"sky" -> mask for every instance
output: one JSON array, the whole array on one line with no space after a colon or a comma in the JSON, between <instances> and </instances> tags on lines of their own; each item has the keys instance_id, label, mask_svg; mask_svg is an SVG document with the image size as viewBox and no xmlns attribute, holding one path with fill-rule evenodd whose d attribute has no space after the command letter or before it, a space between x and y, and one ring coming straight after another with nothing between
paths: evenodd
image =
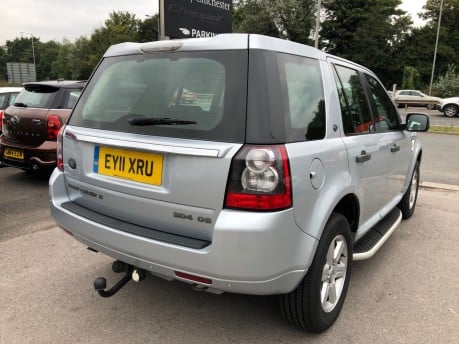
<instances>
[{"instance_id":1,"label":"sky","mask_svg":"<svg viewBox=\"0 0 459 344\"><path fill-rule=\"evenodd\" d=\"M82 36L89 38L95 29L103 26L110 13L114 11L128 11L135 14L138 19L145 19L147 15L152 15L158 13L158 6L159 0L0 0L0 46L5 45L7 40L13 40L19 37L31 37L32 34L42 42L53 40L61 43L65 38L72 42ZM416 16L427 0L403 0L401 8L411 14L415 25L419 26L423 22Z\"/></svg>"}]
</instances>

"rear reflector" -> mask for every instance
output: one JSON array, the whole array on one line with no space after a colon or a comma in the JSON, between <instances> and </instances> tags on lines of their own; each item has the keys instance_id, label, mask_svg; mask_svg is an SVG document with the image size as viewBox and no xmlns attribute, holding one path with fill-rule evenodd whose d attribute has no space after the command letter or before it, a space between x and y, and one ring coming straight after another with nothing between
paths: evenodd
<instances>
[{"instance_id":1,"label":"rear reflector","mask_svg":"<svg viewBox=\"0 0 459 344\"><path fill-rule=\"evenodd\" d=\"M212 280L201 276L192 275L187 273L176 271L175 270L175 275L180 278L186 279L195 282L210 285L212 285Z\"/></svg>"},{"instance_id":2,"label":"rear reflector","mask_svg":"<svg viewBox=\"0 0 459 344\"><path fill-rule=\"evenodd\" d=\"M57 152L56 150L57 156L57 167L60 171L64 171L63 154L63 134L65 130L65 125L63 125L59 131L57 137Z\"/></svg>"}]
</instances>

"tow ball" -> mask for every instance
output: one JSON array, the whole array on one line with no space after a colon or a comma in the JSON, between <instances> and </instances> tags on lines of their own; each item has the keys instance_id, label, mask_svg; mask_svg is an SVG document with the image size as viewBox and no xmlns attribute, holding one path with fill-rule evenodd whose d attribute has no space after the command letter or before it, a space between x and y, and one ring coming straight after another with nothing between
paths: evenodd
<instances>
[{"instance_id":1,"label":"tow ball","mask_svg":"<svg viewBox=\"0 0 459 344\"><path fill-rule=\"evenodd\" d=\"M125 273L124 277L120 280L110 289L106 291L107 280L103 277L97 277L94 281L94 287L101 297L107 298L114 295L132 279L136 282L142 281L146 276L145 270L140 269L133 267L133 266L117 260L112 263L112 268L113 272L118 273Z\"/></svg>"}]
</instances>

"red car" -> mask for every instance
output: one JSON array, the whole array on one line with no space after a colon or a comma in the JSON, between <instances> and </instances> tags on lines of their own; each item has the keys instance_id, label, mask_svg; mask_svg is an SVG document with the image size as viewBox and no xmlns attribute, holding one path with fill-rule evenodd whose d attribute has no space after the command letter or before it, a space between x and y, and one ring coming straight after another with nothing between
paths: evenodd
<instances>
[{"instance_id":1,"label":"red car","mask_svg":"<svg viewBox=\"0 0 459 344\"><path fill-rule=\"evenodd\" d=\"M24 84L24 90L18 94L14 104L5 110L2 119L2 126L3 134L0 138L0 163L27 170L53 169L56 165L57 134L62 125L66 123L71 111L86 83L81 81L48 81L46 82L34 82Z\"/></svg>"}]
</instances>

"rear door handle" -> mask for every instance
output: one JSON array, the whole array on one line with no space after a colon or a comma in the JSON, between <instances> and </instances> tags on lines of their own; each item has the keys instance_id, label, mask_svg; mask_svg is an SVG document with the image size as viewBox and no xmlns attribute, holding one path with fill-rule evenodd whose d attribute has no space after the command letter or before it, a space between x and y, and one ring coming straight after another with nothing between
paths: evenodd
<instances>
[{"instance_id":1,"label":"rear door handle","mask_svg":"<svg viewBox=\"0 0 459 344\"><path fill-rule=\"evenodd\" d=\"M400 151L400 146L399 146L395 144L391 147L391 152L395 153L396 152Z\"/></svg>"},{"instance_id":2,"label":"rear door handle","mask_svg":"<svg viewBox=\"0 0 459 344\"><path fill-rule=\"evenodd\" d=\"M362 151L361 154L361 155L356 156L356 161L357 163L361 163L367 161L369 161L371 158L371 154L367 153L366 151Z\"/></svg>"}]
</instances>

